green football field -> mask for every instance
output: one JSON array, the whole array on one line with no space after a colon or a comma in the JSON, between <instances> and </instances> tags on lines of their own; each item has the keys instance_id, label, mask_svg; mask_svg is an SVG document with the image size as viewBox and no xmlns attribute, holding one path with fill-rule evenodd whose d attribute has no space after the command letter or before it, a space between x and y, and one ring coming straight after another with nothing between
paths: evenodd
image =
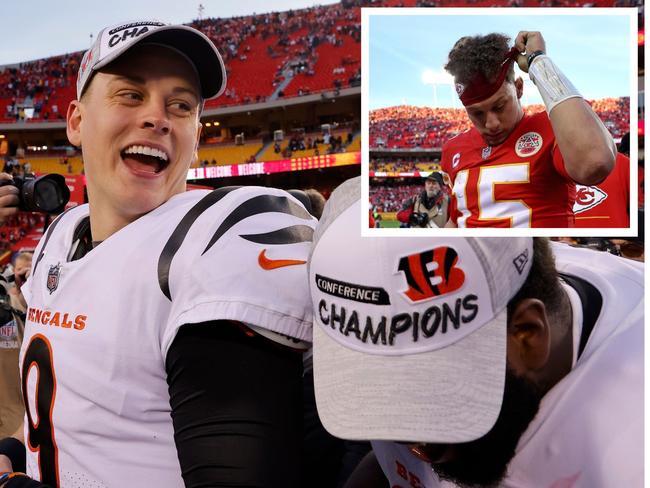
<instances>
[{"instance_id":1,"label":"green football field","mask_svg":"<svg viewBox=\"0 0 650 488\"><path fill-rule=\"evenodd\" d=\"M380 223L380 228L399 228L399 221L395 220L381 220Z\"/></svg>"}]
</instances>

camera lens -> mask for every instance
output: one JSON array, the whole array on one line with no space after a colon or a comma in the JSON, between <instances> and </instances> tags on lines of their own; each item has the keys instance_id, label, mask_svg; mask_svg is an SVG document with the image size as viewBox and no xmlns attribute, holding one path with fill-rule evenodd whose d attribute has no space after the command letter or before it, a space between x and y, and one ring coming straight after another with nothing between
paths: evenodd
<instances>
[{"instance_id":1,"label":"camera lens","mask_svg":"<svg viewBox=\"0 0 650 488\"><path fill-rule=\"evenodd\" d=\"M70 192L65 182L65 178L61 175L55 174L51 174L24 180L20 193L21 197L21 209L28 211L33 211L49 213L60 213L64 208L70 197Z\"/></svg>"},{"instance_id":2,"label":"camera lens","mask_svg":"<svg viewBox=\"0 0 650 488\"><path fill-rule=\"evenodd\" d=\"M54 181L47 179L42 179L36 185L34 195L34 199L37 207L46 212L51 210L60 206L63 201L60 189Z\"/></svg>"}]
</instances>

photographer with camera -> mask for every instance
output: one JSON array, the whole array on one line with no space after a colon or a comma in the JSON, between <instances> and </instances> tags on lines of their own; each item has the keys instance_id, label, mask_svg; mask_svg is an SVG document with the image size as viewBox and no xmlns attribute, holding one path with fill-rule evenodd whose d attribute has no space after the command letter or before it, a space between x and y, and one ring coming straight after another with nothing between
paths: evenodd
<instances>
[{"instance_id":1,"label":"photographer with camera","mask_svg":"<svg viewBox=\"0 0 650 488\"><path fill-rule=\"evenodd\" d=\"M426 178L423 191L419 194L404 201L401 211L397 213L397 219L407 227L418 227L422 228L431 227L444 227L448 219L448 210L450 197L443 189L445 185L441 172L433 172Z\"/></svg>"},{"instance_id":2,"label":"photographer with camera","mask_svg":"<svg viewBox=\"0 0 650 488\"><path fill-rule=\"evenodd\" d=\"M0 179L0 196L4 195L13 197L4 201L0 200L0 211L9 210L4 207L18 205L17 209L13 209L13 213L1 214L2 219L1 224L5 218L16 213L16 211L38 212L58 215L63 211L70 198L70 191L66 184L65 177L59 174L50 174L38 176L26 173L21 176L14 176L3 173ZM17 195L17 199L12 198Z\"/></svg>"}]
</instances>

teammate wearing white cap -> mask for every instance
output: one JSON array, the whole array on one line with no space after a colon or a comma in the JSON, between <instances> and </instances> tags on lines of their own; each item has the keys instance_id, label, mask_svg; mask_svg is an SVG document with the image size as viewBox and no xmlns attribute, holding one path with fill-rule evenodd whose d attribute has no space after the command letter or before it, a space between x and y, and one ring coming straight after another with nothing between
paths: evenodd
<instances>
[{"instance_id":1,"label":"teammate wearing white cap","mask_svg":"<svg viewBox=\"0 0 650 488\"><path fill-rule=\"evenodd\" d=\"M611 255L530 238L361 238L358 234L360 204L358 180L350 180L334 192L319 223L310 260L310 285L315 316L314 337L314 370L316 401L323 426L334 435L347 439L372 439L376 458L392 487L487 486L558 488L577 487L643 486L643 266ZM374 459L366 459L347 487L387 486L371 476Z\"/></svg>"},{"instance_id":2,"label":"teammate wearing white cap","mask_svg":"<svg viewBox=\"0 0 650 488\"><path fill-rule=\"evenodd\" d=\"M70 209L51 224L36 250L31 276L22 290L29 306L21 358L23 396L27 407L25 426L28 477L11 471L7 457L0 456L0 486L7 488L47 486L66 487L297 486L299 473L286 459L299 459L301 434L301 355L297 351L311 335L311 312L305 287L307 255L315 220L285 191L254 187L186 192L186 173L196 156L201 128L199 117L204 101L223 92L226 72L217 49L204 34L185 26L170 26L154 21L135 21L104 29L81 62L76 95L67 112L67 134L73 144L82 148L90 203Z\"/></svg>"}]
</instances>

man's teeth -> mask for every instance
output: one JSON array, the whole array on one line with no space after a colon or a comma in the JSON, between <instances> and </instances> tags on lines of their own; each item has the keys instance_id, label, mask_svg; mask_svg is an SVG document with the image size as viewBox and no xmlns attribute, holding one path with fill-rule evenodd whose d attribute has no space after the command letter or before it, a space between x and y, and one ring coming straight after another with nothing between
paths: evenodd
<instances>
[{"instance_id":1,"label":"man's teeth","mask_svg":"<svg viewBox=\"0 0 650 488\"><path fill-rule=\"evenodd\" d=\"M158 149L146 146L138 145L129 146L124 152L126 154L141 154L149 156L153 156L158 158L166 162L168 160L168 156L162 151Z\"/></svg>"}]
</instances>

